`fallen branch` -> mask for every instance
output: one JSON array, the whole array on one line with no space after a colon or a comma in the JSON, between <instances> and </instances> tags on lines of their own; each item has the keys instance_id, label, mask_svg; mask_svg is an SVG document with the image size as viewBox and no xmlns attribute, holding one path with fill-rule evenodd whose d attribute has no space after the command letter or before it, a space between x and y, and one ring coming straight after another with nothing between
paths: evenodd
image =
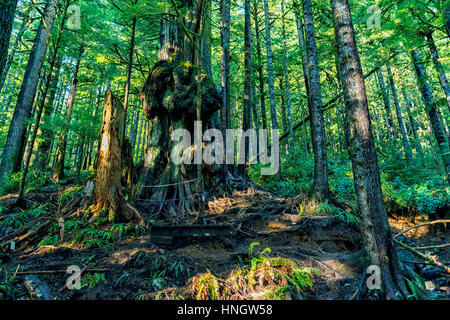
<instances>
[{"instance_id":1,"label":"fallen branch","mask_svg":"<svg viewBox=\"0 0 450 320\"><path fill-rule=\"evenodd\" d=\"M426 262L420 261L403 260L400 260L401 262L411 264L421 264L428 265L432 265L434 264ZM446 262L441 263L444 265L450 265L450 261Z\"/></svg>"},{"instance_id":2,"label":"fallen branch","mask_svg":"<svg viewBox=\"0 0 450 320\"><path fill-rule=\"evenodd\" d=\"M414 226L411 227L401 232L394 236L394 240L395 239L400 236L410 231L411 230L421 227L431 225L437 224L441 224L450 223L450 220L436 220L431 222L430 222Z\"/></svg>"},{"instance_id":3,"label":"fallen branch","mask_svg":"<svg viewBox=\"0 0 450 320\"><path fill-rule=\"evenodd\" d=\"M63 274L67 273L67 270L42 270L40 271L31 271L17 272L16 275L29 275L48 274ZM103 273L111 271L111 269L88 269L83 272L85 273Z\"/></svg>"},{"instance_id":4,"label":"fallen branch","mask_svg":"<svg viewBox=\"0 0 450 320\"><path fill-rule=\"evenodd\" d=\"M450 244L444 244L442 245L438 245L422 247L416 247L413 249L418 250L426 250L438 248L443 248L450 247Z\"/></svg>"},{"instance_id":5,"label":"fallen branch","mask_svg":"<svg viewBox=\"0 0 450 320\"><path fill-rule=\"evenodd\" d=\"M413 248L398 240L394 240L394 242L402 247L406 250L410 252L417 257L421 258L425 261L436 266L441 269L450 274L450 268L439 262L434 260L428 256L425 256L427 255L421 253Z\"/></svg>"}]
</instances>

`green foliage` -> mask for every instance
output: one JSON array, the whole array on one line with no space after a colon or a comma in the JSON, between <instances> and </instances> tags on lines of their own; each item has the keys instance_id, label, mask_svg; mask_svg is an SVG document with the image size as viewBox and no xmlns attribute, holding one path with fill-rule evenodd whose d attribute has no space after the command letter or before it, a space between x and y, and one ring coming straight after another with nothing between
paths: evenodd
<instances>
[{"instance_id":1,"label":"green foliage","mask_svg":"<svg viewBox=\"0 0 450 320\"><path fill-rule=\"evenodd\" d=\"M422 181L420 184L416 183L412 185L405 184L399 176L390 181L386 181L385 175L383 173L382 178L383 192L387 199L386 203L389 210L393 211L398 210L406 211L412 213L416 212L426 216L430 215L436 212L437 209L444 206L450 199L442 185L443 184L431 179Z\"/></svg>"},{"instance_id":2,"label":"green foliage","mask_svg":"<svg viewBox=\"0 0 450 320\"><path fill-rule=\"evenodd\" d=\"M46 208L46 205L41 205L41 206L28 210L23 211L17 214L13 214L7 215L0 221L0 226L6 226L15 229L23 228L26 224L32 221L37 219L42 216L47 214L47 211L43 208ZM0 212L1 215L1 209Z\"/></svg>"},{"instance_id":3,"label":"green foliage","mask_svg":"<svg viewBox=\"0 0 450 320\"><path fill-rule=\"evenodd\" d=\"M88 274L84 276L83 277L80 284L80 289L87 288L91 289L96 287L97 286L102 282L105 284L107 284L106 278L104 273L95 273L93 274Z\"/></svg>"},{"instance_id":4,"label":"green foliage","mask_svg":"<svg viewBox=\"0 0 450 320\"><path fill-rule=\"evenodd\" d=\"M219 300L220 298L219 286L217 278L213 276L210 272L195 278L193 286L196 293L196 300Z\"/></svg>"}]
</instances>

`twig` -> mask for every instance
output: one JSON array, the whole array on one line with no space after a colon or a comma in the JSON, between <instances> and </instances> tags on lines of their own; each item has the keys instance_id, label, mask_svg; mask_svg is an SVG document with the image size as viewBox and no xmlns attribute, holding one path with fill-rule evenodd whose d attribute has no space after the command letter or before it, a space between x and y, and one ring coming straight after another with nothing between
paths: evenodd
<instances>
[{"instance_id":1,"label":"twig","mask_svg":"<svg viewBox=\"0 0 450 320\"><path fill-rule=\"evenodd\" d=\"M420 261L403 260L400 260L401 262L411 264L419 264L430 265L434 265L434 264L426 262ZM442 262L443 265L450 265L450 261L446 262Z\"/></svg>"},{"instance_id":2,"label":"twig","mask_svg":"<svg viewBox=\"0 0 450 320\"><path fill-rule=\"evenodd\" d=\"M42 270L40 271L32 271L16 272L17 275L22 275L41 274L56 274L63 273L63 274L67 273L67 270ZM111 269L87 269L83 272L88 273L102 273L111 271Z\"/></svg>"},{"instance_id":3,"label":"twig","mask_svg":"<svg viewBox=\"0 0 450 320\"><path fill-rule=\"evenodd\" d=\"M414 226L411 227L401 232L394 236L394 240L395 239L401 235L402 235L413 229L425 226L437 224L444 223L450 223L450 220L437 220L430 222Z\"/></svg>"},{"instance_id":4,"label":"twig","mask_svg":"<svg viewBox=\"0 0 450 320\"><path fill-rule=\"evenodd\" d=\"M450 244L447 243L447 244L431 246L421 247L416 247L413 249L418 250L425 250L439 248L443 248L450 247Z\"/></svg>"},{"instance_id":5,"label":"twig","mask_svg":"<svg viewBox=\"0 0 450 320\"><path fill-rule=\"evenodd\" d=\"M398 240L394 240L394 242L413 254L414 255L425 260L427 262L436 266L441 269L450 274L450 268L439 262L434 260L431 258L423 254L411 247Z\"/></svg>"}]
</instances>

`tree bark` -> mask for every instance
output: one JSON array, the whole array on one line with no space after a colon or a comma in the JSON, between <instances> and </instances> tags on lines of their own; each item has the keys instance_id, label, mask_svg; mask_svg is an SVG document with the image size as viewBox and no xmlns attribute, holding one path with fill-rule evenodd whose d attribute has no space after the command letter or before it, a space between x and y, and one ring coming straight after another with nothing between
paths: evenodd
<instances>
[{"instance_id":1,"label":"tree bark","mask_svg":"<svg viewBox=\"0 0 450 320\"><path fill-rule=\"evenodd\" d=\"M372 133L372 126L370 118L364 81L359 54L357 50L353 25L349 4L347 0L331 0L333 19L345 100L346 112L348 119L350 135L350 142L349 151L352 162L355 186L362 223L362 234L368 265L374 265L380 268L385 298L392 299L406 298L408 293L401 272L401 267L393 243L391 230L389 225L381 188L381 183L376 151Z\"/></svg>"},{"instance_id":2,"label":"tree bark","mask_svg":"<svg viewBox=\"0 0 450 320\"><path fill-rule=\"evenodd\" d=\"M258 8L255 2L253 17L254 16L255 31L256 43L257 58L258 68L257 70L258 74L259 87L260 93L260 102L261 114L262 128L267 130L267 115L266 111L265 92L265 85L263 73L263 64L262 55L260 31L259 19L258 12Z\"/></svg>"},{"instance_id":3,"label":"tree bark","mask_svg":"<svg viewBox=\"0 0 450 320\"><path fill-rule=\"evenodd\" d=\"M392 117L389 98L388 93L381 69L382 68L378 69L377 74L379 84L382 95L384 105L386 113L387 121L388 128L387 129L390 134L391 138L395 145L396 141L396 131L394 123L392 119Z\"/></svg>"},{"instance_id":4,"label":"tree bark","mask_svg":"<svg viewBox=\"0 0 450 320\"><path fill-rule=\"evenodd\" d=\"M17 5L18 0L3 0L0 6L0 75L2 75L7 61L9 44Z\"/></svg>"},{"instance_id":5,"label":"tree bark","mask_svg":"<svg viewBox=\"0 0 450 320\"><path fill-rule=\"evenodd\" d=\"M59 81L60 73L62 65L62 56L59 54L58 59L55 63L55 67L53 72L49 86L48 94L45 99L44 106L42 124L39 128L37 133L40 141L38 144L36 154L38 157L37 162L38 170L44 172L47 167L49 163L50 159L51 146L54 134L52 129L50 129L52 121L51 117L54 112L54 104L56 95L57 87ZM34 163L33 157L30 163Z\"/></svg>"},{"instance_id":6,"label":"tree bark","mask_svg":"<svg viewBox=\"0 0 450 320\"><path fill-rule=\"evenodd\" d=\"M423 167L425 167L424 155L421 144L420 138L418 134L418 126L416 121L411 111L411 102L406 92L406 91L405 87L402 88L403 96L405 101L407 113L409 118L410 122L411 131L413 135L416 149L416 151L419 155L420 160Z\"/></svg>"},{"instance_id":7,"label":"tree bark","mask_svg":"<svg viewBox=\"0 0 450 320\"><path fill-rule=\"evenodd\" d=\"M425 105L425 109L427 114L435 137L438 144L446 173L448 182L450 185L450 152L447 138L438 115L438 111L434 99L432 89L428 81L425 69L420 60L418 52L415 50L411 50L411 56L415 69L418 86L420 89L422 99Z\"/></svg>"},{"instance_id":8,"label":"tree bark","mask_svg":"<svg viewBox=\"0 0 450 320\"><path fill-rule=\"evenodd\" d=\"M96 216L100 215L102 210L107 210L109 215L109 220L111 221L117 218L116 214L121 214L129 221L133 221L140 225L145 226L145 222L139 212L128 204L125 199L122 190L121 180L122 176L122 154L124 123L124 110L123 105L120 100L113 96L111 91L107 91L105 98L105 103L103 111L103 118L100 141L100 148L97 166L97 174L94 192L94 207L97 212Z\"/></svg>"},{"instance_id":9,"label":"tree bark","mask_svg":"<svg viewBox=\"0 0 450 320\"><path fill-rule=\"evenodd\" d=\"M322 97L319 67L317 59L317 53L312 9L311 0L303 0L303 11L305 26L305 38L307 58L307 65L306 70L308 75L309 85L311 128L312 143L315 162L314 181L314 192L323 200L327 199L329 195L326 142L325 137L324 121Z\"/></svg>"},{"instance_id":10,"label":"tree bark","mask_svg":"<svg viewBox=\"0 0 450 320\"><path fill-rule=\"evenodd\" d=\"M449 109L450 111L450 89L446 75L443 67L440 61L438 60L440 59L438 51L434 42L433 36L432 35L432 31L431 31L425 35L428 45L434 64L435 68L439 75L439 80L442 88L446 97L448 110Z\"/></svg>"},{"instance_id":11,"label":"tree bark","mask_svg":"<svg viewBox=\"0 0 450 320\"><path fill-rule=\"evenodd\" d=\"M125 91L124 106L125 128L127 127L128 103L129 105L129 96L131 84L131 80L133 65L133 60L135 43L135 39L137 19L135 16L132 21L131 31L131 35L129 49L129 56L127 70L127 77ZM134 5L138 4L138 0L134 0ZM124 130L124 137L125 139L125 134L126 130Z\"/></svg>"},{"instance_id":12,"label":"tree bark","mask_svg":"<svg viewBox=\"0 0 450 320\"><path fill-rule=\"evenodd\" d=\"M200 11L201 0L196 8L193 3L187 1L181 3L177 10L178 18L173 25L167 25L160 32L164 34L173 34L169 37L164 37L161 45L162 51L172 48L190 47L193 51L181 51L176 55L168 56L168 59L161 59L153 68L141 92L141 99L143 103L145 115L152 123L148 137L144 137L144 141L148 141L145 155L143 172L137 187L136 200L155 215L161 213L172 219L181 219L183 213L198 212L198 204L204 202L199 198L201 194L195 194L194 181L198 183L198 176L197 165L175 162L172 157L174 148L178 144L171 140L170 134L178 129L185 129L194 137L194 124L200 114L204 129L221 129L216 113L221 107L221 98L216 88L210 79L205 74L198 78L198 73L201 68L195 72L194 65L198 66L201 61L201 35L195 39L182 34L180 38L174 33L170 33L168 29L180 29L189 28L197 34L201 33L202 15ZM202 170L205 175L204 187L206 191L212 191L218 184L223 183L224 176L220 174L222 166L216 163L202 166ZM188 148L183 148L183 155L198 155L195 150ZM193 21L188 25L183 25L183 21ZM196 45L192 45L191 41L195 41ZM164 53L159 57L166 57Z\"/></svg>"},{"instance_id":13,"label":"tree bark","mask_svg":"<svg viewBox=\"0 0 450 320\"><path fill-rule=\"evenodd\" d=\"M3 73L0 73L0 92L1 92L9 72L11 66L18 48L21 40L26 29L29 25L31 21L29 17L29 13L31 10L32 6L30 6L26 11L23 18L23 21L20 27L10 53L8 56Z\"/></svg>"},{"instance_id":14,"label":"tree bark","mask_svg":"<svg viewBox=\"0 0 450 320\"><path fill-rule=\"evenodd\" d=\"M450 6L445 6L444 11L444 15L445 27L447 35L450 39Z\"/></svg>"},{"instance_id":15,"label":"tree bark","mask_svg":"<svg viewBox=\"0 0 450 320\"><path fill-rule=\"evenodd\" d=\"M291 152L294 148L294 140L292 115L291 106L292 106L291 99L291 95L289 79L288 58L288 52L286 35L285 12L285 1L283 0L281 2L282 26L283 47L284 61L285 87L285 91L287 108L288 126L290 137L290 146Z\"/></svg>"},{"instance_id":16,"label":"tree bark","mask_svg":"<svg viewBox=\"0 0 450 320\"><path fill-rule=\"evenodd\" d=\"M21 161L20 155L23 147L26 127L26 121L30 116L31 110L37 89L40 72L48 46L48 41L50 36L49 32L52 28L56 14L57 0L50 0L45 8L44 15L37 31L32 50L28 62L12 120L9 129L4 149L3 150L0 162L0 166L3 169L0 175L1 180L7 180L19 165Z\"/></svg>"},{"instance_id":17,"label":"tree bark","mask_svg":"<svg viewBox=\"0 0 450 320\"><path fill-rule=\"evenodd\" d=\"M245 132L251 128L251 119L252 97L251 87L252 83L252 60L251 43L252 45L251 36L252 35L251 28L251 5L250 0L245 0L244 6L245 8L245 24L244 47L244 58L245 62L244 71L244 94L243 117L243 131ZM246 164L242 164L239 167L241 176L246 178ZM249 144L245 144L245 159L246 163L250 160L249 157Z\"/></svg>"},{"instance_id":18,"label":"tree bark","mask_svg":"<svg viewBox=\"0 0 450 320\"><path fill-rule=\"evenodd\" d=\"M408 161L409 162L412 158L412 153L408 139L404 123L400 105L397 93L397 89L394 81L392 72L389 64L387 64L387 69L389 82L393 97L399 126L402 138L404 152L406 161Z\"/></svg>"},{"instance_id":19,"label":"tree bark","mask_svg":"<svg viewBox=\"0 0 450 320\"><path fill-rule=\"evenodd\" d=\"M276 101L275 94L274 77L273 60L272 47L271 32L269 16L268 0L264 0L265 23L266 33L267 62L268 75L269 89L270 102L271 110L272 130L276 130L279 128L277 118Z\"/></svg>"}]
</instances>

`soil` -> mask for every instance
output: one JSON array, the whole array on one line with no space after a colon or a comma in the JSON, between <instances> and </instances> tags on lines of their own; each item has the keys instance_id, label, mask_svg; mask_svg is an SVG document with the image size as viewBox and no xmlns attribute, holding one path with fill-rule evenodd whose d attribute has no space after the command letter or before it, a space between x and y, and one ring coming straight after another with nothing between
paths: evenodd
<instances>
[{"instance_id":1,"label":"soil","mask_svg":"<svg viewBox=\"0 0 450 320\"><path fill-rule=\"evenodd\" d=\"M186 225L230 225L232 232L225 236L203 236L173 238L168 245L152 239L151 228L140 235L114 242L111 246L87 250L72 246L68 243L62 243L55 246L46 246L36 249L36 245L42 238L32 239L2 257L0 252L0 270L16 277L12 292L8 295L0 290L0 298L30 299L30 294L25 285L26 279L35 271L60 270L53 274L34 274L55 299L70 300L101 300L170 299L181 296L186 299L192 299L196 296L192 291L192 277L208 272L220 279L225 279L248 255L250 245L255 242L261 244L254 249L259 252L268 246L271 250L270 256L278 256L293 260L300 266L316 268L321 274L314 277L316 288L306 291L306 298L312 300L336 300L352 298L358 288L363 270L363 264L361 240L357 227L335 216L299 215L295 205L298 199L284 199L271 194L250 189L244 192L236 192L229 198L211 199L206 215L186 217ZM415 229L398 239L414 247L448 243L450 230L441 225ZM97 281L78 290L68 290L65 285L69 275L63 271L72 265L88 269L82 279L100 277ZM399 257L419 273L437 269L433 266L428 266L404 250L398 250ZM32 203L58 202L58 191L48 191L28 194L26 201ZM395 234L421 222L416 219L391 216L390 221ZM450 299L449 284L449 275L440 275L429 280L434 286L434 291L447 294ZM430 250L430 254L437 257L442 262L450 262L450 247L437 250ZM0 198L0 205L9 207L9 215L19 210L13 206L15 194ZM168 221L158 221L158 225L172 223ZM154 221L156 217L144 217L149 221Z\"/></svg>"}]
</instances>

